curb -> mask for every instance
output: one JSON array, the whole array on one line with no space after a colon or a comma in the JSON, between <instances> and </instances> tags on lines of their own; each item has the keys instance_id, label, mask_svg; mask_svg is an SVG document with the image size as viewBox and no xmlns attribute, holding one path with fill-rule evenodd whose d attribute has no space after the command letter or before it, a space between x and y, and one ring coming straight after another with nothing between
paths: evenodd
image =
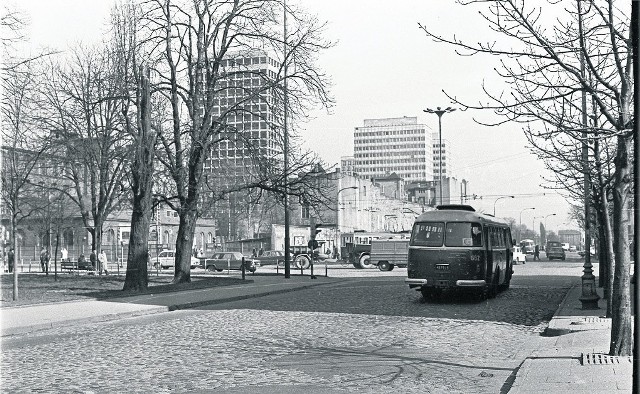
<instances>
[{"instance_id":1,"label":"curb","mask_svg":"<svg viewBox=\"0 0 640 394\"><path fill-rule=\"evenodd\" d=\"M245 294L231 297L224 297L216 299L206 300L195 302L154 307L132 311L113 313L109 313L102 315L83 318L79 318L60 321L13 328L1 331L0 337L4 338L56 328L68 327L82 322L93 323L112 321L132 317L136 317L180 310L192 309L205 306L219 304L272 295L287 293L319 286L327 285L337 283L335 282L328 282L326 283L310 283L305 285L262 292ZM96 301L107 301L110 299L96 299ZM26 309L29 305L17 307ZM77 302L90 301L88 300L80 300ZM74 301L66 301L65 303L70 302Z\"/></svg>"},{"instance_id":2,"label":"curb","mask_svg":"<svg viewBox=\"0 0 640 394\"><path fill-rule=\"evenodd\" d=\"M558 323L561 319L559 316L559 312L565 308L571 295L575 288L580 286L576 284L569 289L558 307L555 312L548 325L542 333L541 335L547 337L552 337L559 336L567 334L571 332L571 330L567 328L561 328L557 327Z\"/></svg>"}]
</instances>

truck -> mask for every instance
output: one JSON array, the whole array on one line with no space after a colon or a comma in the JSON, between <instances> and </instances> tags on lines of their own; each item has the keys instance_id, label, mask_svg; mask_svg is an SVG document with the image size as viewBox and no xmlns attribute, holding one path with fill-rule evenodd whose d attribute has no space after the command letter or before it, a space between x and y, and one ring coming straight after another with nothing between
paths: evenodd
<instances>
[{"instance_id":1,"label":"truck","mask_svg":"<svg viewBox=\"0 0 640 394\"><path fill-rule=\"evenodd\" d=\"M390 271L394 269L394 267L407 267L409 239L380 239L378 240L372 240L371 246L370 259L371 264L376 265L380 271Z\"/></svg>"}]
</instances>

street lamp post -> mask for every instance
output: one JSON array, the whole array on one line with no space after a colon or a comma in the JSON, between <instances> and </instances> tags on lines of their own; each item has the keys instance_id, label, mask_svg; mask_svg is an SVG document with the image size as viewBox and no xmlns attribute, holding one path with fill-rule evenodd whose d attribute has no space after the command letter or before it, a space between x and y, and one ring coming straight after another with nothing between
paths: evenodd
<instances>
[{"instance_id":1,"label":"street lamp post","mask_svg":"<svg viewBox=\"0 0 640 394\"><path fill-rule=\"evenodd\" d=\"M341 218L342 214L342 210L340 208L340 193L345 190L354 189L352 190L356 190L359 188L356 186L347 186L349 187L344 187L338 190L337 194L337 212L338 210L337 223L338 226L337 231L340 235L342 231L342 222ZM340 242L340 247L342 246ZM338 242L335 243L338 244Z\"/></svg>"},{"instance_id":2,"label":"street lamp post","mask_svg":"<svg viewBox=\"0 0 640 394\"><path fill-rule=\"evenodd\" d=\"M533 224L532 222L534 237L534 243L535 241L536 234L535 225L535 220L538 218L542 218L545 216L534 216L533 219Z\"/></svg>"},{"instance_id":3,"label":"street lamp post","mask_svg":"<svg viewBox=\"0 0 640 394\"><path fill-rule=\"evenodd\" d=\"M434 113L438 116L439 130L439 150L438 148L439 156L439 183L440 201L440 205L442 205L442 199L443 197L442 190L442 134L441 119L443 114L452 112L456 110L455 108L448 107L442 110L441 107L438 107L434 110L428 108L422 111L428 113Z\"/></svg>"},{"instance_id":4,"label":"street lamp post","mask_svg":"<svg viewBox=\"0 0 640 394\"><path fill-rule=\"evenodd\" d=\"M545 232L545 242L547 238L546 236L547 230L548 232L547 227L547 218L550 216L556 216L556 213L551 213L553 214L546 215L544 219L545 219L545 226L544 224ZM542 243L542 240L541 241Z\"/></svg>"},{"instance_id":5,"label":"street lamp post","mask_svg":"<svg viewBox=\"0 0 640 394\"><path fill-rule=\"evenodd\" d=\"M529 208L524 208L524 209L520 211L520 223L518 231L518 241L519 243L522 239L521 238L522 217L522 213L526 210L535 210L535 207L531 207Z\"/></svg>"},{"instance_id":6,"label":"street lamp post","mask_svg":"<svg viewBox=\"0 0 640 394\"><path fill-rule=\"evenodd\" d=\"M496 215L496 205L497 201L498 201L505 198L516 198L512 195L508 195L510 196L502 196L497 198L494 202L493 216L495 217Z\"/></svg>"}]
</instances>

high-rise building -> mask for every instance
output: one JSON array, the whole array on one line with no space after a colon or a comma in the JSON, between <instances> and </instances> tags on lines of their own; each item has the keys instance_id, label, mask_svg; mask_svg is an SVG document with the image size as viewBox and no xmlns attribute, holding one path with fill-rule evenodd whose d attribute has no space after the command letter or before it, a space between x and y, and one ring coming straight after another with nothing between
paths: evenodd
<instances>
[{"instance_id":1,"label":"high-rise building","mask_svg":"<svg viewBox=\"0 0 640 394\"><path fill-rule=\"evenodd\" d=\"M436 134L432 140L433 150L433 178L438 181L440 174L440 157L441 155L442 169L442 177L451 177L455 176L454 169L454 155L452 151L450 142L446 139L442 139L442 145L441 147L439 138Z\"/></svg>"},{"instance_id":2,"label":"high-rise building","mask_svg":"<svg viewBox=\"0 0 640 394\"><path fill-rule=\"evenodd\" d=\"M280 65L273 57L261 50L249 50L228 54L221 64L222 79L216 87L217 91L212 104L212 112L227 127L227 131L218 136L222 140L213 145L208 159L204 167L205 176L209 177L207 183L209 188L218 192L240 188L255 179L254 175L260 175L260 168L273 168L282 162L283 141L278 112L277 91L273 86L273 81L277 79ZM227 193L223 201L216 201L205 203L205 210L217 219L218 227L218 234L229 239L237 237L250 237L261 230L250 228L253 224L246 209L252 205L247 191Z\"/></svg>"},{"instance_id":3,"label":"high-rise building","mask_svg":"<svg viewBox=\"0 0 640 394\"><path fill-rule=\"evenodd\" d=\"M425 124L419 124L416 117L400 117L402 118L365 119L363 127L356 127L354 133L354 171L358 176L366 178L381 178L394 173L408 182L415 181L433 181L433 163L432 140L430 133Z\"/></svg>"},{"instance_id":4,"label":"high-rise building","mask_svg":"<svg viewBox=\"0 0 640 394\"><path fill-rule=\"evenodd\" d=\"M282 139L274 125L276 119L274 113L275 103L274 90L268 87L277 76L279 63L261 50L253 50L230 54L222 63L224 78L220 83L220 90L213 102L214 115L221 116L223 122L228 126L229 132L223 135L225 139L213 147L209 159L205 164L205 171L221 174L221 180L231 184L240 182L253 170L257 158L272 158L282 153Z\"/></svg>"}]
</instances>

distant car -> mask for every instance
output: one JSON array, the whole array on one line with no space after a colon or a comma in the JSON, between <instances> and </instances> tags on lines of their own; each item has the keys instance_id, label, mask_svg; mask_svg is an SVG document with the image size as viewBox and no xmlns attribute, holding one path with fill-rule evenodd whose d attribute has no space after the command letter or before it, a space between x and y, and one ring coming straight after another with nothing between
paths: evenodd
<instances>
[{"instance_id":1,"label":"distant car","mask_svg":"<svg viewBox=\"0 0 640 394\"><path fill-rule=\"evenodd\" d=\"M283 251L264 251L262 255L258 256L256 259L260 264L260 266L268 265L272 265L283 264L285 260L285 255Z\"/></svg>"},{"instance_id":2,"label":"distant car","mask_svg":"<svg viewBox=\"0 0 640 394\"><path fill-rule=\"evenodd\" d=\"M522 252L520 247L515 245L512 249L513 255L513 260L514 264L518 264L520 263L525 264L526 262L526 255Z\"/></svg>"},{"instance_id":3,"label":"distant car","mask_svg":"<svg viewBox=\"0 0 640 394\"><path fill-rule=\"evenodd\" d=\"M576 252L577 250L576 246L572 245L569 248L569 252Z\"/></svg>"},{"instance_id":4,"label":"distant car","mask_svg":"<svg viewBox=\"0 0 640 394\"><path fill-rule=\"evenodd\" d=\"M547 258L550 260L556 259L565 260L566 256L565 254L565 250L560 246L551 246L546 252Z\"/></svg>"},{"instance_id":5,"label":"distant car","mask_svg":"<svg viewBox=\"0 0 640 394\"><path fill-rule=\"evenodd\" d=\"M150 260L153 264L154 268L168 269L174 267L175 261L175 250L163 250L155 257L151 257ZM200 260L192 256L191 257L190 268L197 268L200 264Z\"/></svg>"},{"instance_id":6,"label":"distant car","mask_svg":"<svg viewBox=\"0 0 640 394\"><path fill-rule=\"evenodd\" d=\"M570 247L570 244L568 243L562 243L562 249L566 251L568 251Z\"/></svg>"},{"instance_id":7,"label":"distant car","mask_svg":"<svg viewBox=\"0 0 640 394\"><path fill-rule=\"evenodd\" d=\"M219 253L214 253L211 258L202 258L200 266L211 272L216 271L220 272L227 269L234 270L242 270L242 262L243 256L245 262L245 270L251 272L255 272L260 263L256 260L244 256L240 252L223 252Z\"/></svg>"}]
</instances>

